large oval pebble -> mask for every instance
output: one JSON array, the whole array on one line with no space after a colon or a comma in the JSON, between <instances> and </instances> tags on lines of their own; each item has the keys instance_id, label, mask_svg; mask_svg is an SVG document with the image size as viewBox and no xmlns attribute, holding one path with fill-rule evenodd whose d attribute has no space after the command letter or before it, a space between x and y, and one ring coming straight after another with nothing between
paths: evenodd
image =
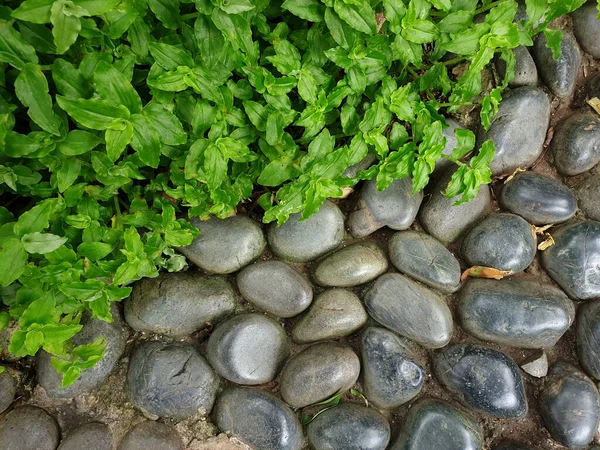
<instances>
[{"instance_id":1,"label":"large oval pebble","mask_svg":"<svg viewBox=\"0 0 600 450\"><path fill-rule=\"evenodd\" d=\"M183 450L184 446L181 438L174 428L163 423L151 421L144 421L133 427L125 436L119 445L118 450L148 450L152 449L169 450Z\"/></svg>"},{"instance_id":2,"label":"large oval pebble","mask_svg":"<svg viewBox=\"0 0 600 450\"><path fill-rule=\"evenodd\" d=\"M587 373L596 379L600 380L600 301L596 300L584 304L580 306L577 312L576 332L577 342L577 351L580 363Z\"/></svg>"},{"instance_id":3,"label":"large oval pebble","mask_svg":"<svg viewBox=\"0 0 600 450\"><path fill-rule=\"evenodd\" d=\"M58 450L113 450L113 438L109 427L105 424L97 422L91 422L68 432L67 436L62 440Z\"/></svg>"},{"instance_id":4,"label":"large oval pebble","mask_svg":"<svg viewBox=\"0 0 600 450\"><path fill-rule=\"evenodd\" d=\"M600 60L600 21L598 18L598 10L596 5L590 0L571 14L573 21L573 30L578 42L582 48L584 50L595 58Z\"/></svg>"},{"instance_id":5,"label":"large oval pebble","mask_svg":"<svg viewBox=\"0 0 600 450\"><path fill-rule=\"evenodd\" d=\"M582 60L581 52L575 39L570 33L564 33L560 43L560 56L555 60L553 52L547 45L547 40L544 33L540 33L536 36L532 50L532 55L536 63L540 77L552 92L556 96L566 98L573 95Z\"/></svg>"},{"instance_id":6,"label":"large oval pebble","mask_svg":"<svg viewBox=\"0 0 600 450\"><path fill-rule=\"evenodd\" d=\"M557 125L550 146L550 152L555 166L559 173L568 176L574 176L585 172L591 169L600 162L600 117L592 113L577 113L568 117Z\"/></svg>"},{"instance_id":7,"label":"large oval pebble","mask_svg":"<svg viewBox=\"0 0 600 450\"><path fill-rule=\"evenodd\" d=\"M58 445L60 437L60 430L55 419L43 409L35 406L21 406L14 409L4 416L0 423L0 449L5 450L55 450Z\"/></svg>"}]
</instances>

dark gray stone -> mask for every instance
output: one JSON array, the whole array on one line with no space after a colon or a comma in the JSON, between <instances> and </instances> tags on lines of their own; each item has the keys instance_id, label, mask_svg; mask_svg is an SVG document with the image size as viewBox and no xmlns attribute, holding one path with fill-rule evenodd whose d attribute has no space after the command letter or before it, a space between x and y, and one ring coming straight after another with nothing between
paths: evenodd
<instances>
[{"instance_id":1,"label":"dark gray stone","mask_svg":"<svg viewBox=\"0 0 600 450\"><path fill-rule=\"evenodd\" d=\"M448 127L443 129L442 133L442 137L446 137L446 144L441 154L450 155L457 145L457 141L455 133L456 129L464 129L465 127L461 124L454 120L450 118L446 118L446 122ZM444 158L439 158L435 163L435 171L443 170L453 165L452 162Z\"/></svg>"},{"instance_id":2,"label":"dark gray stone","mask_svg":"<svg viewBox=\"0 0 600 450\"><path fill-rule=\"evenodd\" d=\"M508 86L511 88L515 88L523 86L536 86L538 83L538 75L535 63L526 46L519 46L512 50L515 57L515 69L514 78L509 82ZM504 79L506 72L506 62L499 57L497 57L495 61L496 68L501 79Z\"/></svg>"},{"instance_id":3,"label":"dark gray stone","mask_svg":"<svg viewBox=\"0 0 600 450\"><path fill-rule=\"evenodd\" d=\"M580 209L589 219L596 220L600 220L600 176L596 174L591 174L577 187L576 192Z\"/></svg>"},{"instance_id":4,"label":"dark gray stone","mask_svg":"<svg viewBox=\"0 0 600 450\"><path fill-rule=\"evenodd\" d=\"M69 431L57 450L113 450L113 439L109 427L105 424L97 422L91 422L73 430Z\"/></svg>"},{"instance_id":5,"label":"dark gray stone","mask_svg":"<svg viewBox=\"0 0 600 450\"><path fill-rule=\"evenodd\" d=\"M490 165L493 175L506 175L511 174L518 168L524 168L533 164L541 154L549 124L551 110L549 98L540 88L526 86L506 91L500 104L498 112L492 120L491 126L487 132L481 127L478 138L479 146L486 140L490 139L494 142L496 150L495 157Z\"/></svg>"},{"instance_id":6,"label":"dark gray stone","mask_svg":"<svg viewBox=\"0 0 600 450\"><path fill-rule=\"evenodd\" d=\"M136 331L175 336L185 336L216 322L224 317L233 313L237 304L234 291L230 283L222 277L204 277L196 273L188 272L179 273L165 273L156 278L145 278L137 282L134 286L132 294L125 302L124 312L127 323Z\"/></svg>"},{"instance_id":7,"label":"dark gray stone","mask_svg":"<svg viewBox=\"0 0 600 450\"><path fill-rule=\"evenodd\" d=\"M588 374L596 379L600 380L600 345L598 344L600 341L600 301L588 302L580 306L577 312L576 332L577 340L577 352L581 366L585 369Z\"/></svg>"},{"instance_id":8,"label":"dark gray stone","mask_svg":"<svg viewBox=\"0 0 600 450\"><path fill-rule=\"evenodd\" d=\"M284 400L294 408L300 408L323 400L352 387L358 378L360 370L360 363L357 356L350 347L332 342L325 342L312 345L290 359L282 371L280 379L280 391Z\"/></svg>"},{"instance_id":9,"label":"dark gray stone","mask_svg":"<svg viewBox=\"0 0 600 450\"><path fill-rule=\"evenodd\" d=\"M511 181L504 185L499 200L501 207L522 217L530 223L535 225L554 224L567 221L573 217L577 209L577 202L574 195L569 188L559 181L538 173L528 171L516 175Z\"/></svg>"},{"instance_id":10,"label":"dark gray stone","mask_svg":"<svg viewBox=\"0 0 600 450\"><path fill-rule=\"evenodd\" d=\"M560 290L550 285L543 285L535 281L518 279L501 281L480 279L470 279L458 293L457 312L462 328L474 337L503 345L522 348L552 348L573 322L575 314L573 302Z\"/></svg>"},{"instance_id":11,"label":"dark gray stone","mask_svg":"<svg viewBox=\"0 0 600 450\"><path fill-rule=\"evenodd\" d=\"M447 198L442 193L446 188L455 169L444 172L438 181L433 185L431 198L421 207L419 219L425 230L434 237L444 243L454 242L464 231L472 226L491 211L491 198L488 185L481 185L478 193L472 201L455 206L454 203L461 197Z\"/></svg>"},{"instance_id":12,"label":"dark gray stone","mask_svg":"<svg viewBox=\"0 0 600 450\"><path fill-rule=\"evenodd\" d=\"M292 338L299 343L307 343L347 336L353 333L364 325L368 317L366 312L360 300L353 292L343 289L332 289L322 293L316 298L308 312L296 322L291 332Z\"/></svg>"},{"instance_id":13,"label":"dark gray stone","mask_svg":"<svg viewBox=\"0 0 600 450\"><path fill-rule=\"evenodd\" d=\"M588 1L586 4L574 11L571 15L573 19L573 31L581 48L595 58L600 58L600 21L597 19L598 11L596 2Z\"/></svg>"},{"instance_id":14,"label":"dark gray stone","mask_svg":"<svg viewBox=\"0 0 600 450\"><path fill-rule=\"evenodd\" d=\"M600 162L600 118L596 115L592 113L577 113L572 115L558 124L555 131L551 142L550 149L553 159L554 165L561 174L568 176L573 176L586 172Z\"/></svg>"},{"instance_id":15,"label":"dark gray stone","mask_svg":"<svg viewBox=\"0 0 600 450\"><path fill-rule=\"evenodd\" d=\"M428 348L441 348L449 343L453 330L453 322L451 313L443 297L437 293L400 274L389 273L381 276L365 294L364 301L370 315L378 322L388 328Z\"/></svg>"},{"instance_id":16,"label":"dark gray stone","mask_svg":"<svg viewBox=\"0 0 600 450\"><path fill-rule=\"evenodd\" d=\"M71 341L76 346L90 343L99 338L104 338L107 345L102 359L95 364L92 368L85 370L73 384L65 388L62 387L62 375L58 374L51 363L52 356L43 350L38 353L36 360L36 370L37 380L50 397L71 398L90 391L102 385L115 368L124 351L129 332L128 328L123 322L114 304L112 308L113 323L108 323L98 319L89 319L79 333Z\"/></svg>"},{"instance_id":17,"label":"dark gray stone","mask_svg":"<svg viewBox=\"0 0 600 450\"><path fill-rule=\"evenodd\" d=\"M313 300L313 288L307 279L292 267L281 261L272 260L259 262L247 267L237 275L237 286L242 296L248 301L260 309L278 317L287 318L295 316L307 309Z\"/></svg>"},{"instance_id":18,"label":"dark gray stone","mask_svg":"<svg viewBox=\"0 0 600 450\"><path fill-rule=\"evenodd\" d=\"M376 244L368 242L358 242L337 251L326 258L315 267L312 274L312 278L315 283L322 286L339 287L351 287L366 283L376 278L387 271L388 267L388 261L383 251Z\"/></svg>"},{"instance_id":19,"label":"dark gray stone","mask_svg":"<svg viewBox=\"0 0 600 450\"><path fill-rule=\"evenodd\" d=\"M219 397L216 407L216 424L221 431L230 433L254 448L264 450L299 450L302 445L302 427L291 409L271 393L256 389L234 388L228 388Z\"/></svg>"},{"instance_id":20,"label":"dark gray stone","mask_svg":"<svg viewBox=\"0 0 600 450\"><path fill-rule=\"evenodd\" d=\"M386 418L372 408L350 403L343 403L318 415L308 426L307 433L308 439L315 450L329 450L333 449L356 450L385 450L390 440L390 426Z\"/></svg>"},{"instance_id":21,"label":"dark gray stone","mask_svg":"<svg viewBox=\"0 0 600 450\"><path fill-rule=\"evenodd\" d=\"M416 216L423 198L423 192L412 194L412 179L405 178L393 181L388 188L383 191L377 190L375 179L365 182L361 190L358 209L350 214L348 224L350 232L355 238L362 238L385 226L397 230L401 230L409 228Z\"/></svg>"},{"instance_id":22,"label":"dark gray stone","mask_svg":"<svg viewBox=\"0 0 600 450\"><path fill-rule=\"evenodd\" d=\"M582 60L581 52L574 37L568 33L563 33L561 45L561 54L557 61L555 60L550 49L546 45L546 38L543 33L539 33L534 40L534 45L532 48L532 55L536 63L539 75L543 82L544 82L556 97L567 98L573 95Z\"/></svg>"},{"instance_id":23,"label":"dark gray stone","mask_svg":"<svg viewBox=\"0 0 600 450\"><path fill-rule=\"evenodd\" d=\"M184 343L142 342L132 352L127 380L132 403L137 407L152 414L159 416L180 419L193 415L202 409L208 414L212 408L219 384L219 379L205 360L194 346Z\"/></svg>"},{"instance_id":24,"label":"dark gray stone","mask_svg":"<svg viewBox=\"0 0 600 450\"><path fill-rule=\"evenodd\" d=\"M365 396L377 407L390 409L395 408L411 400L419 394L425 379L425 370L405 342L395 334L385 329L377 327L368 327L363 333L361 339L361 350L363 387Z\"/></svg>"},{"instance_id":25,"label":"dark gray stone","mask_svg":"<svg viewBox=\"0 0 600 450\"><path fill-rule=\"evenodd\" d=\"M501 270L517 273L523 271L530 265L534 258L537 250L536 245L536 236L530 224L519 216L510 214L492 214L471 229L462 244L462 253L466 261L472 266L492 267Z\"/></svg>"},{"instance_id":26,"label":"dark gray stone","mask_svg":"<svg viewBox=\"0 0 600 450\"><path fill-rule=\"evenodd\" d=\"M0 374L0 413L4 412L12 403L14 399L16 392L17 388L17 384L15 378L6 370Z\"/></svg>"},{"instance_id":27,"label":"dark gray stone","mask_svg":"<svg viewBox=\"0 0 600 450\"><path fill-rule=\"evenodd\" d=\"M58 445L60 437L60 429L55 419L49 414L44 409L32 406L22 406L14 409L7 414L0 422L0 448L3 450L55 450Z\"/></svg>"},{"instance_id":28,"label":"dark gray stone","mask_svg":"<svg viewBox=\"0 0 600 450\"><path fill-rule=\"evenodd\" d=\"M261 256L266 246L266 241L262 230L258 224L245 216L234 216L224 219L213 217L206 221L201 221L194 217L191 223L199 229L201 233L189 246L179 248L180 252L184 254L190 261L205 271L220 274L225 274L234 272L249 264Z\"/></svg>"},{"instance_id":29,"label":"dark gray stone","mask_svg":"<svg viewBox=\"0 0 600 450\"><path fill-rule=\"evenodd\" d=\"M552 279L572 298L582 300L591 299L600 296L600 222L592 221L584 221L567 225L552 235L556 243L542 253L542 262Z\"/></svg>"},{"instance_id":30,"label":"dark gray stone","mask_svg":"<svg viewBox=\"0 0 600 450\"><path fill-rule=\"evenodd\" d=\"M477 411L499 418L522 418L527 414L528 408L524 389L523 380L518 367L513 360L503 353L487 347L477 345L459 344L448 348L434 356L434 369L437 377L446 387L450 391L467 406Z\"/></svg>"},{"instance_id":31,"label":"dark gray stone","mask_svg":"<svg viewBox=\"0 0 600 450\"><path fill-rule=\"evenodd\" d=\"M219 374L228 380L239 384L250 385L262 384L273 380L276 376L290 353L290 342L284 330L277 321L267 316L256 313L238 315L224 322L213 331L208 341L207 350L207 357L211 364Z\"/></svg>"},{"instance_id":32,"label":"dark gray stone","mask_svg":"<svg viewBox=\"0 0 600 450\"><path fill-rule=\"evenodd\" d=\"M565 363L558 363L552 367L550 374L544 379L544 386L540 393L540 407L543 420L549 432L555 440L569 448L582 448L590 444L594 437L600 420L600 398L597 388L590 379L574 367Z\"/></svg>"},{"instance_id":33,"label":"dark gray stone","mask_svg":"<svg viewBox=\"0 0 600 450\"><path fill-rule=\"evenodd\" d=\"M399 434L391 450L423 450L427 449L446 450L481 450L483 442L483 432L478 423L469 415L439 400L427 398L419 401L410 408L401 426Z\"/></svg>"},{"instance_id":34,"label":"dark gray stone","mask_svg":"<svg viewBox=\"0 0 600 450\"><path fill-rule=\"evenodd\" d=\"M389 241L389 252L392 263L398 270L432 287L447 293L455 292L460 284L461 271L459 262L450 251L434 238L424 233L407 230L395 234Z\"/></svg>"},{"instance_id":35,"label":"dark gray stone","mask_svg":"<svg viewBox=\"0 0 600 450\"><path fill-rule=\"evenodd\" d=\"M137 425L127 433L121 442L118 448L120 450L183 450L184 446L181 438L175 429L160 422L146 421Z\"/></svg>"},{"instance_id":36,"label":"dark gray stone","mask_svg":"<svg viewBox=\"0 0 600 450\"><path fill-rule=\"evenodd\" d=\"M274 223L269 227L268 234L269 245L275 254L283 259L298 262L306 262L311 261L338 247L344 238L344 216L338 207L330 201L325 201L317 213L305 220L301 220L301 213L292 214L287 222L278 227Z\"/></svg>"}]
</instances>

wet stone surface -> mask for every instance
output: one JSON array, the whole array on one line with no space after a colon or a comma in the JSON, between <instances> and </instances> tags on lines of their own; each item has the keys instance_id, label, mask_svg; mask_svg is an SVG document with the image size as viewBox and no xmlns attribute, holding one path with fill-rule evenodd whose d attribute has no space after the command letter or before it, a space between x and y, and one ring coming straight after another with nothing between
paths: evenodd
<instances>
[{"instance_id":1,"label":"wet stone surface","mask_svg":"<svg viewBox=\"0 0 600 450\"><path fill-rule=\"evenodd\" d=\"M17 385L15 378L7 371L2 372L4 373L0 373L0 413L4 412L11 404L13 401L16 393Z\"/></svg>"},{"instance_id":2,"label":"wet stone surface","mask_svg":"<svg viewBox=\"0 0 600 450\"><path fill-rule=\"evenodd\" d=\"M550 145L550 151L553 158L553 162L559 173L568 176L572 176L584 173L600 162L600 118L592 113L575 113L556 126L553 138Z\"/></svg>"},{"instance_id":3,"label":"wet stone surface","mask_svg":"<svg viewBox=\"0 0 600 450\"><path fill-rule=\"evenodd\" d=\"M109 427L103 423L93 422L72 430L70 430L61 442L57 450L113 450L113 439Z\"/></svg>"},{"instance_id":4,"label":"wet stone surface","mask_svg":"<svg viewBox=\"0 0 600 450\"><path fill-rule=\"evenodd\" d=\"M514 78L509 83L509 87L514 88L525 86L535 86L538 82L538 72L534 61L527 47L523 46L518 46L513 51L515 58ZM498 57L495 62L496 67L501 78L504 79L506 72L506 64L504 60Z\"/></svg>"},{"instance_id":5,"label":"wet stone surface","mask_svg":"<svg viewBox=\"0 0 600 450\"><path fill-rule=\"evenodd\" d=\"M600 341L600 301L593 301L581 305L577 313L576 336L577 334L577 351L580 363L587 373L595 379L600 379L600 347L598 344Z\"/></svg>"},{"instance_id":6,"label":"wet stone surface","mask_svg":"<svg viewBox=\"0 0 600 450\"><path fill-rule=\"evenodd\" d=\"M600 58L600 20L597 19L598 11L597 7L594 3L590 1L571 14L573 21L573 30L579 44L583 50L591 55L595 58Z\"/></svg>"},{"instance_id":7,"label":"wet stone surface","mask_svg":"<svg viewBox=\"0 0 600 450\"><path fill-rule=\"evenodd\" d=\"M175 430L171 427L162 423L150 421L144 421L132 428L123 439L119 445L118 450L147 450L151 449L172 450L183 450L184 447L181 438Z\"/></svg>"},{"instance_id":8,"label":"wet stone surface","mask_svg":"<svg viewBox=\"0 0 600 450\"><path fill-rule=\"evenodd\" d=\"M56 421L48 412L41 408L30 406L21 406L10 411L0 422L0 448L3 450L55 450L58 445L60 437L60 430Z\"/></svg>"},{"instance_id":9,"label":"wet stone surface","mask_svg":"<svg viewBox=\"0 0 600 450\"><path fill-rule=\"evenodd\" d=\"M589 176L577 187L576 192L577 198L581 211L585 214L587 218L594 220L600 220L600 175L593 174Z\"/></svg>"}]
</instances>

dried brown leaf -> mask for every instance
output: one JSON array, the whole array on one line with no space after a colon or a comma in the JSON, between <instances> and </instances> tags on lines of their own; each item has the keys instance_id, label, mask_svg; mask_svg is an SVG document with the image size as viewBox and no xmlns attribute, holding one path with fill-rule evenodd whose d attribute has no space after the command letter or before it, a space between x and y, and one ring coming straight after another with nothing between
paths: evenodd
<instances>
[{"instance_id":1,"label":"dried brown leaf","mask_svg":"<svg viewBox=\"0 0 600 450\"><path fill-rule=\"evenodd\" d=\"M512 180L517 174L522 172L526 172L526 169L518 168L504 181L504 184L506 184Z\"/></svg>"},{"instance_id":2,"label":"dried brown leaf","mask_svg":"<svg viewBox=\"0 0 600 450\"><path fill-rule=\"evenodd\" d=\"M544 232L553 226L555 225L553 224L548 224L541 227L538 227L534 225L531 226L534 233L538 235L542 235L545 234Z\"/></svg>"},{"instance_id":3,"label":"dried brown leaf","mask_svg":"<svg viewBox=\"0 0 600 450\"><path fill-rule=\"evenodd\" d=\"M499 280L513 273L511 270L505 271L501 270L491 267L478 266L474 266L464 271L461 277L462 282L469 277L495 279Z\"/></svg>"},{"instance_id":4,"label":"dried brown leaf","mask_svg":"<svg viewBox=\"0 0 600 450\"><path fill-rule=\"evenodd\" d=\"M587 103L600 115L600 99L597 97L596 97L589 99Z\"/></svg>"},{"instance_id":5,"label":"dried brown leaf","mask_svg":"<svg viewBox=\"0 0 600 450\"><path fill-rule=\"evenodd\" d=\"M546 232L545 231L544 235L546 239L538 245L538 250L544 251L545 250L551 246L555 244L555 242L551 234Z\"/></svg>"}]
</instances>

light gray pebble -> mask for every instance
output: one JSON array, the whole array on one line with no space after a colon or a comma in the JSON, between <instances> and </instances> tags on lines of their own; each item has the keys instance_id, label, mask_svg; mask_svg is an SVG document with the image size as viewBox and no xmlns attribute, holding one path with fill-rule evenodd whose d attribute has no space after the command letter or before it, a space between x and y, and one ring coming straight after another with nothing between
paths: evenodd
<instances>
[{"instance_id":1,"label":"light gray pebble","mask_svg":"<svg viewBox=\"0 0 600 450\"><path fill-rule=\"evenodd\" d=\"M17 388L17 384L15 378L9 373L10 372L6 370L0 374L0 413L4 412L12 403L14 399L16 392Z\"/></svg>"},{"instance_id":2,"label":"light gray pebble","mask_svg":"<svg viewBox=\"0 0 600 450\"><path fill-rule=\"evenodd\" d=\"M20 406L9 412L0 422L0 448L3 450L55 450L58 445L60 437L60 429L55 419L43 409L35 406Z\"/></svg>"},{"instance_id":3,"label":"light gray pebble","mask_svg":"<svg viewBox=\"0 0 600 450\"><path fill-rule=\"evenodd\" d=\"M58 450L113 450L113 439L109 427L105 424L97 422L91 422L68 432L65 438L62 440Z\"/></svg>"},{"instance_id":4,"label":"light gray pebble","mask_svg":"<svg viewBox=\"0 0 600 450\"><path fill-rule=\"evenodd\" d=\"M144 421L134 427L125 435L118 448L120 450L183 450L184 446L181 438L175 429L169 426L159 422L148 421Z\"/></svg>"}]
</instances>

